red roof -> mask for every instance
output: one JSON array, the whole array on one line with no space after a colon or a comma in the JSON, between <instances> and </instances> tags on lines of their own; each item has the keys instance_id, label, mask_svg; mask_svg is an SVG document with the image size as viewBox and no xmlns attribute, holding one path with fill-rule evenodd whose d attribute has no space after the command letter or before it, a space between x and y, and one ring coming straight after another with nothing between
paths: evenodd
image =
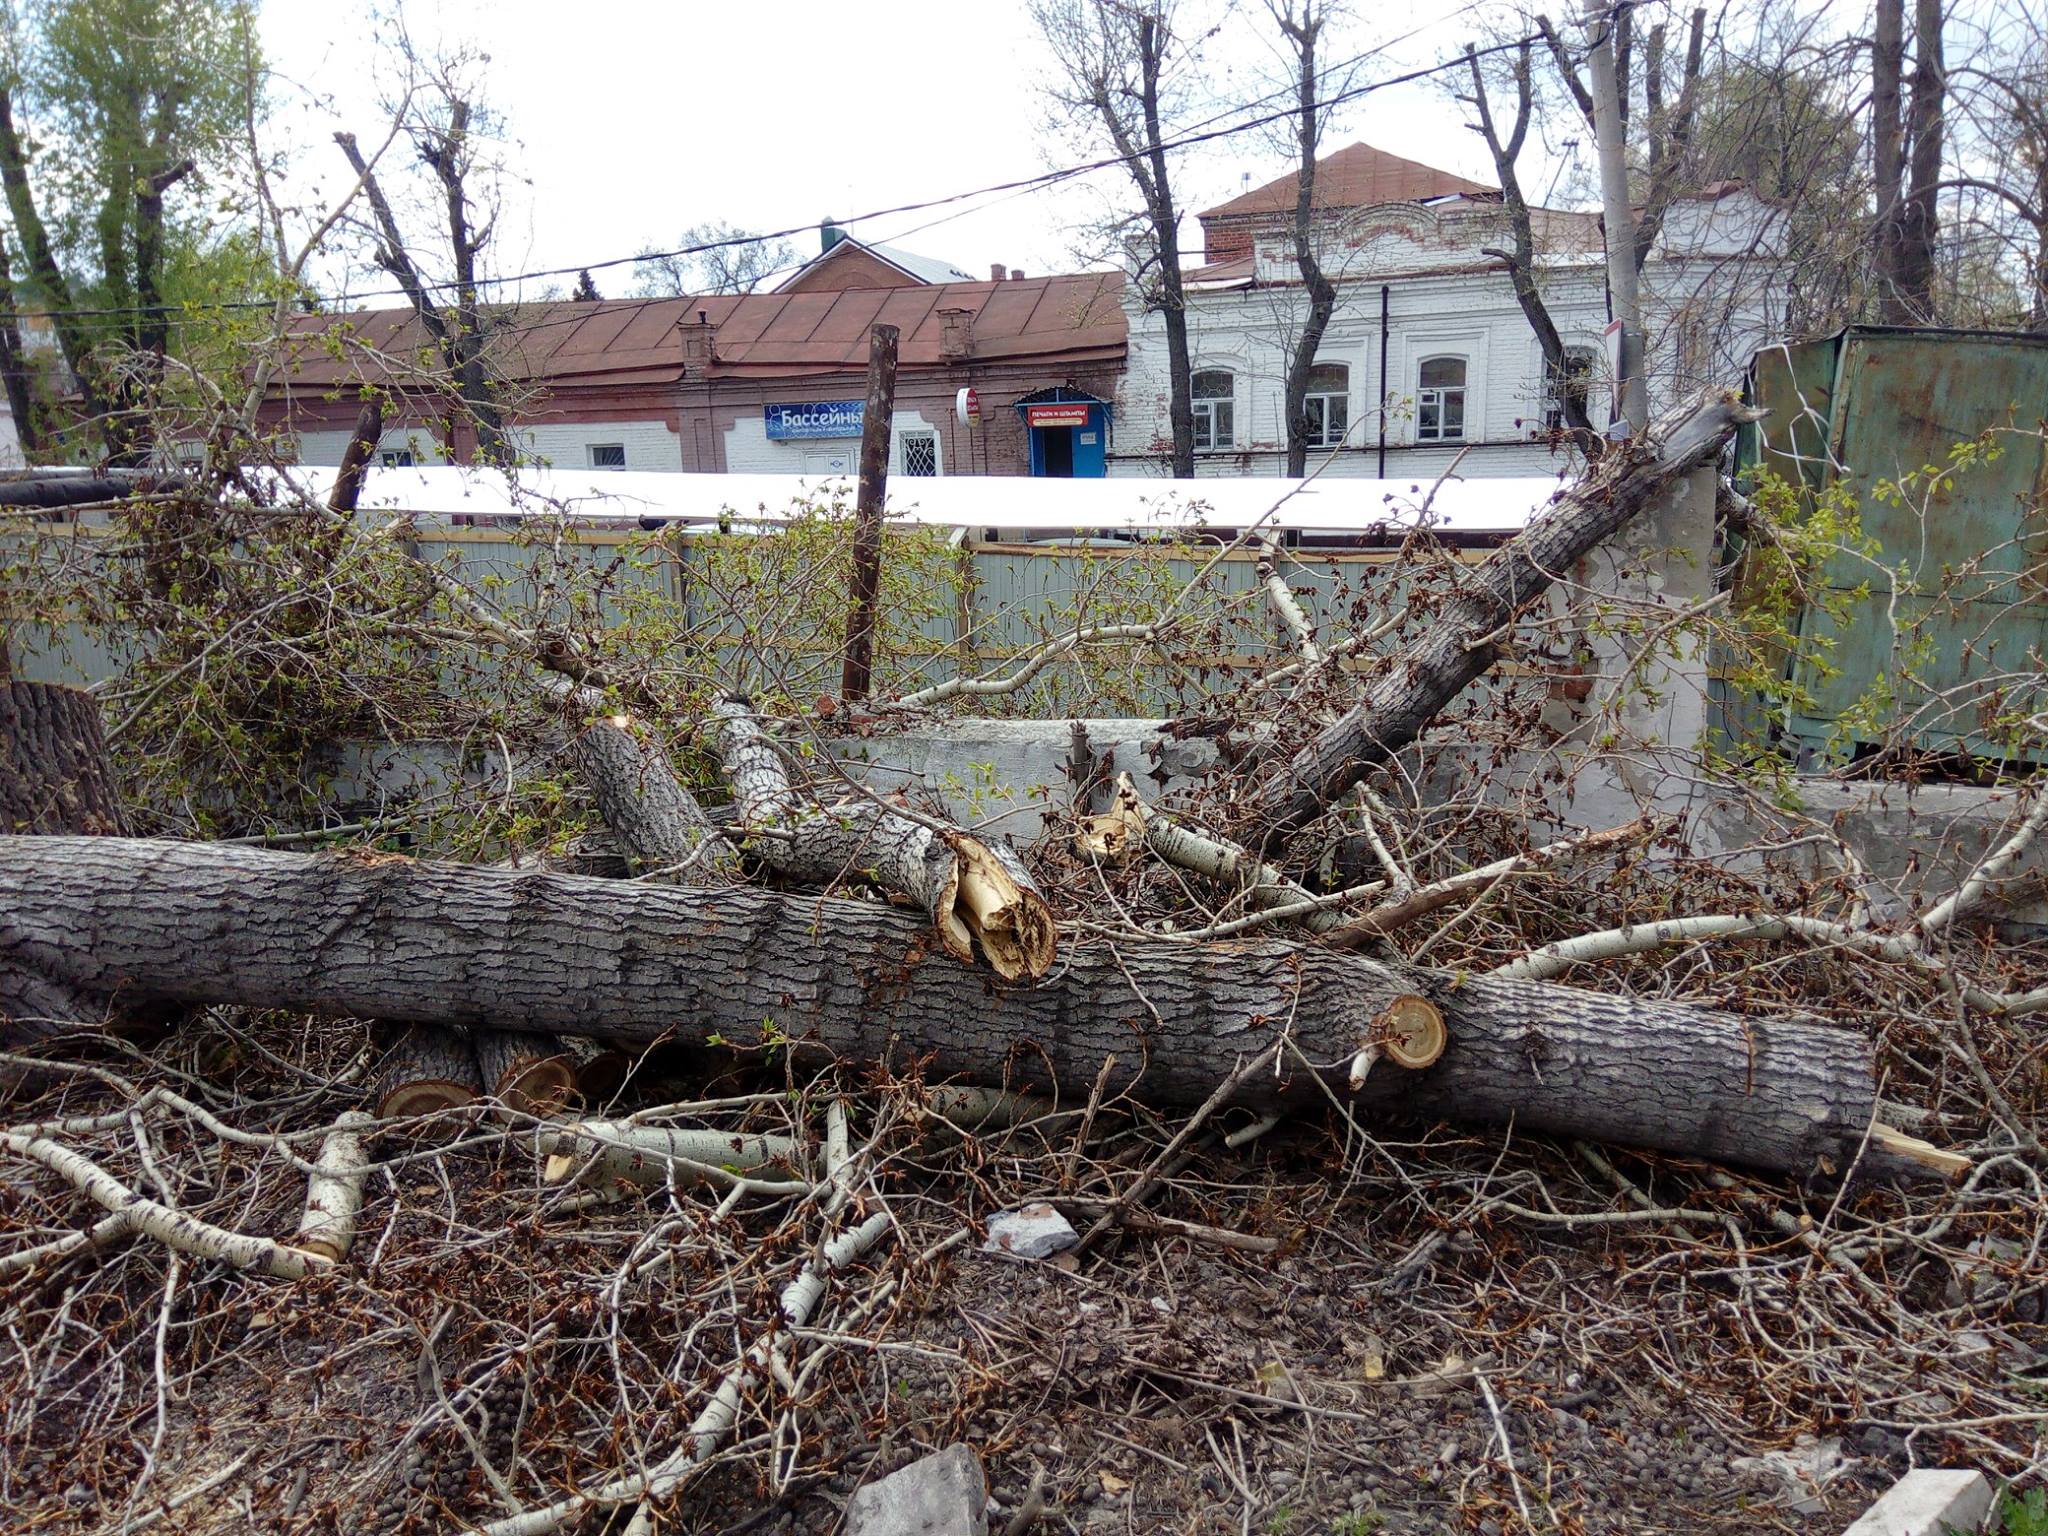
<instances>
[{"instance_id":1,"label":"red roof","mask_svg":"<svg viewBox=\"0 0 2048 1536\"><path fill-rule=\"evenodd\" d=\"M703 317L713 330L711 377L770 377L864 369L870 326L881 321L900 327L899 362L906 367L945 365L943 311L963 310L972 316L971 360L1120 360L1127 342L1122 273L1110 272L903 288L534 304L495 309L489 355L500 378L547 384L657 384L678 382L687 374L683 328ZM402 386L435 369L430 340L409 308L296 317L279 383L299 391L365 382Z\"/></svg>"},{"instance_id":2,"label":"red roof","mask_svg":"<svg viewBox=\"0 0 2048 1536\"><path fill-rule=\"evenodd\" d=\"M1314 205L1329 208L1367 207L1385 203L1422 201L1449 195L1492 195L1497 189L1361 143L1357 143L1317 160ZM1202 220L1293 211L1297 195L1300 172L1294 171L1197 215Z\"/></svg>"}]
</instances>

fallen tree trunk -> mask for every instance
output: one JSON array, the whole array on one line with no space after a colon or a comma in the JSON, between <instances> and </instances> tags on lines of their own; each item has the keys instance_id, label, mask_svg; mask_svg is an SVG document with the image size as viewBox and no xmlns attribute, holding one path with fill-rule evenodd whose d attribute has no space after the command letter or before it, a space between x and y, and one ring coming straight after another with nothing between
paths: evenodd
<instances>
[{"instance_id":1,"label":"fallen tree trunk","mask_svg":"<svg viewBox=\"0 0 2048 1536\"><path fill-rule=\"evenodd\" d=\"M1202 1102L1240 1060L1290 1036L1278 1072L1259 1072L1239 1096L1257 1107L1349 1097L1345 1079L1378 1014L1400 994L1423 994L1444 1013L1450 1049L1426 1072L1376 1071L1351 1102L1470 1123L1499 1123L1807 1174L1845 1167L1875 1119L1875 1089L1869 1044L1840 1030L1525 981L1404 971L1350 955L1268 941L1203 944L1158 940L1074 946L1043 985L1012 989L939 953L922 919L879 905L742 888L708 891L430 864L139 840L0 838L0 958L122 994L543 1032L578 1029L633 1042L688 1035L858 1060L1009 1087L1084 1093L1110 1055L1117 1063L1103 1087L1175 1106Z\"/></svg>"},{"instance_id":2,"label":"fallen tree trunk","mask_svg":"<svg viewBox=\"0 0 2048 1536\"><path fill-rule=\"evenodd\" d=\"M84 690L53 684L10 681L0 684L0 833L125 835L129 828L105 750L98 701ZM0 1045L29 1045L69 1031L100 1032L109 1021L108 1004L60 979L0 962ZM0 1090L22 1078L0 1068Z\"/></svg>"},{"instance_id":3,"label":"fallen tree trunk","mask_svg":"<svg viewBox=\"0 0 2048 1536\"><path fill-rule=\"evenodd\" d=\"M1297 752L1262 797L1247 845L1268 854L1415 739L1452 699L1500 659L1517 615L1594 548L1624 527L1681 476L1713 460L1738 427L1757 415L1726 393L1705 399L1653 426L1639 442L1607 455L1584 483L1560 495L1517 536L1482 563L1421 635L1391 659L1365 697Z\"/></svg>"},{"instance_id":4,"label":"fallen tree trunk","mask_svg":"<svg viewBox=\"0 0 2048 1536\"><path fill-rule=\"evenodd\" d=\"M1052 910L1016 853L999 842L982 840L958 828L939 828L870 800L852 799L828 807L800 802L777 753L743 702L728 701L716 707L718 747L752 851L768 866L784 876L817 884L863 879L912 899L926 911L945 950L964 963L972 963L976 948L1005 981L1044 977L1055 959L1057 930Z\"/></svg>"}]
</instances>

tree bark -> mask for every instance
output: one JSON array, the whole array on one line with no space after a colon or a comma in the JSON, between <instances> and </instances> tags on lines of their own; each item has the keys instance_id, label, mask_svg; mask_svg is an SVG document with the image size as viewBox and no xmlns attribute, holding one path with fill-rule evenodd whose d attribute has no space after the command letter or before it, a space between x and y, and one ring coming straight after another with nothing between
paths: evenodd
<instances>
[{"instance_id":1,"label":"tree bark","mask_svg":"<svg viewBox=\"0 0 2048 1536\"><path fill-rule=\"evenodd\" d=\"M1904 123L1902 100L1904 45L1903 21L1904 0L1875 0L1872 58L1871 132L1872 136L1874 215L1872 227L1872 272L1879 291L1879 317L1889 323L1900 323L1902 313L1897 288L1897 245L1904 195Z\"/></svg>"},{"instance_id":2,"label":"tree bark","mask_svg":"<svg viewBox=\"0 0 2048 1536\"><path fill-rule=\"evenodd\" d=\"M1316 247L1314 194L1322 112L1328 109L1318 102L1317 52L1328 10L1318 13L1310 0L1297 23L1291 8L1275 17L1295 53L1296 89L1295 137L1299 170L1291 231L1296 264L1309 304L1285 374L1283 403L1286 425L1286 475L1297 478L1306 474L1310 427L1305 404L1308 382L1321 341L1336 308L1337 292L1321 265Z\"/></svg>"},{"instance_id":3,"label":"tree bark","mask_svg":"<svg viewBox=\"0 0 2048 1536\"><path fill-rule=\"evenodd\" d=\"M1902 323L1929 324L1935 319L1935 257L1939 226L1937 198L1943 157L1946 79L1942 37L1944 17L1941 0L1915 0L1915 64L1908 107L1907 185L1897 221L1893 296Z\"/></svg>"},{"instance_id":4,"label":"tree bark","mask_svg":"<svg viewBox=\"0 0 2048 1536\"><path fill-rule=\"evenodd\" d=\"M1644 371L1644 329L1637 280L1635 224L1628 178L1625 97L1620 89L1622 48L1618 34L1627 11L1613 0L1583 0L1589 35L1588 74L1594 111L1596 146L1601 180L1610 316L1621 325L1620 376L1615 382L1616 416L1627 423L1630 434L1642 432L1648 424L1647 383Z\"/></svg>"},{"instance_id":5,"label":"tree bark","mask_svg":"<svg viewBox=\"0 0 2048 1536\"><path fill-rule=\"evenodd\" d=\"M871 328L855 519L852 538L851 600L842 658L841 697L849 702L865 700L871 691L874 643L880 597L883 523L897 371L899 327L879 323Z\"/></svg>"},{"instance_id":6,"label":"tree bark","mask_svg":"<svg viewBox=\"0 0 2048 1536\"><path fill-rule=\"evenodd\" d=\"M1499 659L1515 616L1595 547L1625 526L1676 478L1710 461L1750 413L1731 397L1714 397L1697 403L1634 439L1626 450L1607 453L1593 475L1541 512L1517 538L1493 553L1423 635L1392 660L1363 700L1302 747L1262 798L1250 843L1268 852L1412 742L1449 701Z\"/></svg>"},{"instance_id":7,"label":"tree bark","mask_svg":"<svg viewBox=\"0 0 2048 1536\"><path fill-rule=\"evenodd\" d=\"M0 838L0 958L120 995L543 1032L601 1026L609 1037L644 1042L687 1034L814 1059L820 1054L1032 1091L1082 1093L1113 1055L1106 1091L1131 1091L1168 1106L1202 1103L1239 1063L1289 1037L1277 1066L1243 1084L1243 1102L1266 1107L1345 1095L1348 1069L1386 1005L1406 993L1434 1002L1449 1025L1450 1049L1426 1072L1377 1071L1352 1101L1369 1108L1604 1140L1800 1173L1843 1169L1876 1113L1871 1050L1862 1038L1805 1021L1745 1017L1667 1002L1618 998L1546 983L1399 970L1357 957L1267 941L1211 944L1139 939L1069 950L1057 974L1033 988L1010 988L938 954L921 919L877 905L740 888L706 891L413 863L157 841Z\"/></svg>"},{"instance_id":8,"label":"tree bark","mask_svg":"<svg viewBox=\"0 0 2048 1536\"><path fill-rule=\"evenodd\" d=\"M125 835L129 829L105 751L97 700L82 690L54 684L0 681L0 833ZM13 1048L74 1030L101 1032L113 1012L107 1002L55 977L41 975L0 959L0 1041ZM18 1076L0 1069L0 1087L14 1084Z\"/></svg>"},{"instance_id":9,"label":"tree bark","mask_svg":"<svg viewBox=\"0 0 2048 1536\"><path fill-rule=\"evenodd\" d=\"M378 1072L376 1094L377 1116L388 1119L421 1115L470 1103L483 1089L480 1073L469 1040L436 1022L422 1022L405 1026L388 1048ZM406 1016L406 1010L369 1009L363 1015Z\"/></svg>"},{"instance_id":10,"label":"tree bark","mask_svg":"<svg viewBox=\"0 0 2048 1536\"><path fill-rule=\"evenodd\" d=\"M700 884L731 877L737 870L737 855L678 778L662 746L647 729L623 715L594 720L575 740L577 765L597 800L600 815L625 849L629 862L643 871L664 871L667 879Z\"/></svg>"},{"instance_id":11,"label":"tree bark","mask_svg":"<svg viewBox=\"0 0 2048 1536\"><path fill-rule=\"evenodd\" d=\"M577 1089L574 1067L564 1044L554 1035L480 1029L473 1040L482 1091L513 1113L544 1116L566 1103Z\"/></svg>"},{"instance_id":12,"label":"tree bark","mask_svg":"<svg viewBox=\"0 0 2048 1536\"><path fill-rule=\"evenodd\" d=\"M778 873L816 885L863 879L912 899L926 912L944 949L957 960L971 964L977 949L1000 977L1011 981L1044 977L1056 955L1056 918L1020 859L1007 846L896 813L871 800L852 799L830 806L804 805L791 786L778 756L742 702L730 701L717 706L719 747L745 830L757 855Z\"/></svg>"}]
</instances>

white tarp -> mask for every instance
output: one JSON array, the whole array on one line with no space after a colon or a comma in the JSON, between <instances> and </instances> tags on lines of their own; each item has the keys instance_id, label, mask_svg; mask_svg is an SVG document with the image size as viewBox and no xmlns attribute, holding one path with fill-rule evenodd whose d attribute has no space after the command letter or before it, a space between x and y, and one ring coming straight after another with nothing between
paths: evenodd
<instances>
[{"instance_id":1,"label":"white tarp","mask_svg":"<svg viewBox=\"0 0 2048 1536\"><path fill-rule=\"evenodd\" d=\"M1352 533L1411 528L1425 513L1433 529L1456 534L1513 534L1560 491L1556 478L1484 478L1433 480L1206 478L1196 480L971 477L891 479L886 514L893 521L951 528L1013 530L1039 534L1211 527L1236 530L1255 524L1276 529ZM850 478L521 468L515 472L460 467L376 468L369 471L360 500L361 509L412 513L430 519L559 513L592 521L655 519L713 525L723 516L748 525L785 520L809 504L853 505L855 486ZM305 492L324 501L337 471L307 466L288 473Z\"/></svg>"}]
</instances>

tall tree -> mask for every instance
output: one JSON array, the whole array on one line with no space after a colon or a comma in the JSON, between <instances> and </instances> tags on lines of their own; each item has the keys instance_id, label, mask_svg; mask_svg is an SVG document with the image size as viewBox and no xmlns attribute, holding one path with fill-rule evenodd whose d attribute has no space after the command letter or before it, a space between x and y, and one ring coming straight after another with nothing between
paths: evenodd
<instances>
[{"instance_id":1,"label":"tall tree","mask_svg":"<svg viewBox=\"0 0 2048 1536\"><path fill-rule=\"evenodd\" d=\"M63 356L111 457L140 453L136 414L173 346L169 286L174 248L192 248L195 230L174 224L172 192L201 185L209 172L233 160L242 128L259 108L253 9L247 0L41 0L19 14L7 8L7 54L0 68L0 174L23 263L18 284L51 317Z\"/></svg>"},{"instance_id":2,"label":"tall tree","mask_svg":"<svg viewBox=\"0 0 2048 1536\"><path fill-rule=\"evenodd\" d=\"M1194 424L1186 308L1175 202L1163 127L1168 99L1186 87L1185 69L1193 55L1178 29L1176 0L1033 0L1032 13L1056 60L1059 76L1049 94L1070 125L1110 144L1136 188L1144 210L1131 273L1149 308L1161 315L1167 345L1173 474L1184 477L1194 474Z\"/></svg>"},{"instance_id":3,"label":"tall tree","mask_svg":"<svg viewBox=\"0 0 2048 1536\"><path fill-rule=\"evenodd\" d=\"M1981 38L1948 70L1955 169L1940 185L1957 192L1957 238L1995 253L1997 267L2014 291L2009 312L1975 310L1966 303L1955 318L1965 323L2017 324L2048 335L2048 17L2027 0L2006 0L1980 16Z\"/></svg>"},{"instance_id":4,"label":"tall tree","mask_svg":"<svg viewBox=\"0 0 2048 1536\"><path fill-rule=\"evenodd\" d=\"M1290 227L1294 260L1309 303L1293 342L1284 383L1287 475L1305 476L1310 443L1323 424L1311 421L1307 407L1308 389L1319 346L1337 307L1337 290L1321 263L1321 235L1325 220L1315 203L1317 163L1329 109L1324 103L1336 91L1323 89L1318 67L1319 48L1334 8L1331 0L1266 0L1268 13L1284 41L1293 67L1294 109L1290 123L1298 168L1296 196Z\"/></svg>"},{"instance_id":5,"label":"tall tree","mask_svg":"<svg viewBox=\"0 0 2048 1536\"><path fill-rule=\"evenodd\" d=\"M1873 273L1880 319L1893 324L1925 324L1935 318L1936 247L1939 231L1938 204L1942 169L1947 74L1943 54L1944 15L1941 0L1914 0L1913 63L1909 97L1902 92L1904 57L1904 0L1876 0L1872 49L1872 147L1875 197Z\"/></svg>"},{"instance_id":6,"label":"tall tree","mask_svg":"<svg viewBox=\"0 0 2048 1536\"><path fill-rule=\"evenodd\" d=\"M408 98L408 135L419 160L430 176L425 199L436 209L434 242L444 244L449 279L435 284L424 276L416 253L426 242L411 243L374 167L362 156L353 134L336 133L335 140L360 181L371 213L374 259L396 282L434 345L450 386L474 435L477 453L489 462L509 462L516 452L506 430L499 383L489 361L492 321L481 300L481 261L495 230L495 207L477 208L496 169L484 152L489 120L479 108L472 72L481 61L466 56L427 65L423 85Z\"/></svg>"}]
</instances>

